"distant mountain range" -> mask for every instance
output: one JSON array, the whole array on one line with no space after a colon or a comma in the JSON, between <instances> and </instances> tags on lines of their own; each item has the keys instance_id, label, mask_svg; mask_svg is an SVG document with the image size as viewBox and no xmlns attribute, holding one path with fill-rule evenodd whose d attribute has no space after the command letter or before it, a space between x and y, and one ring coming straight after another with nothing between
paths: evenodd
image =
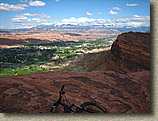
<instances>
[{"instance_id":1,"label":"distant mountain range","mask_svg":"<svg viewBox=\"0 0 158 121\"><path fill-rule=\"evenodd\" d=\"M150 27L141 26L137 27L128 27L130 26L121 27L117 28L110 25L105 25L107 26L103 25L93 25L87 26L79 25L67 24L55 25L57 24L53 24L51 25L39 25L35 27L31 28L34 29L54 29L52 28L61 29L94 29L92 28L99 29L116 29L121 32L126 32L130 31L137 32L145 32L150 31Z\"/></svg>"},{"instance_id":2,"label":"distant mountain range","mask_svg":"<svg viewBox=\"0 0 158 121\"><path fill-rule=\"evenodd\" d=\"M126 26L122 27L115 27L111 25L95 25L85 26L80 24L76 25L70 24L62 24L58 25L56 24L53 24L49 25L40 25L27 29L26 28L20 29L0 29L0 33L10 33L12 31L25 31L34 30L34 31L38 30L47 29L47 30L52 29L87 29L85 30L92 29L108 29L112 30L113 29L118 30L120 32L127 32L131 31L136 32L145 32L150 31L150 27L143 26L133 27Z\"/></svg>"}]
</instances>

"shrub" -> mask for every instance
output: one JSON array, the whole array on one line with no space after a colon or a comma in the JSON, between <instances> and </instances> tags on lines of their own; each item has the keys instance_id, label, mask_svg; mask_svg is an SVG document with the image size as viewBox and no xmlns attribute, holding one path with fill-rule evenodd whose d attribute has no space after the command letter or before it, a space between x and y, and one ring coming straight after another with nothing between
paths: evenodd
<instances>
[{"instance_id":1,"label":"shrub","mask_svg":"<svg viewBox=\"0 0 158 121\"><path fill-rule=\"evenodd\" d=\"M16 71L12 69L3 69L5 70L0 70L0 76L10 76L15 75Z\"/></svg>"}]
</instances>

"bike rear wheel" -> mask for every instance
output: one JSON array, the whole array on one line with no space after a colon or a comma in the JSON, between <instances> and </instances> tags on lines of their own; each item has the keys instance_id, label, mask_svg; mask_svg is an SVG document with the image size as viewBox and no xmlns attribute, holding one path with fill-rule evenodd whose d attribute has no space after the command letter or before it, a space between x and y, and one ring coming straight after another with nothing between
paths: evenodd
<instances>
[{"instance_id":1,"label":"bike rear wheel","mask_svg":"<svg viewBox=\"0 0 158 121\"><path fill-rule=\"evenodd\" d=\"M85 102L83 103L79 106L83 108L78 110L80 111L78 112L83 113L108 113L106 109L105 109L100 105L96 103L92 102Z\"/></svg>"}]
</instances>

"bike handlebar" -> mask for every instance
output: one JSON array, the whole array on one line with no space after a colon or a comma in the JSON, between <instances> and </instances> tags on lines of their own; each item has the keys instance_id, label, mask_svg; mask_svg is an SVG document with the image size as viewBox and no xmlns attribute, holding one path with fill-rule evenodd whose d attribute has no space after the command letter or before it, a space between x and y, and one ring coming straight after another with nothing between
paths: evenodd
<instances>
[{"instance_id":1,"label":"bike handlebar","mask_svg":"<svg viewBox=\"0 0 158 121\"><path fill-rule=\"evenodd\" d=\"M65 85L63 85L61 89L62 92L63 90Z\"/></svg>"}]
</instances>

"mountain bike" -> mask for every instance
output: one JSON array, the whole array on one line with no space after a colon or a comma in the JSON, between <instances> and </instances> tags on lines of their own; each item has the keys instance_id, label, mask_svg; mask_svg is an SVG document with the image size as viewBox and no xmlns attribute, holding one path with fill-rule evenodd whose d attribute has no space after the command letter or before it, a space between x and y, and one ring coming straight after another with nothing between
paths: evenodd
<instances>
[{"instance_id":1,"label":"mountain bike","mask_svg":"<svg viewBox=\"0 0 158 121\"><path fill-rule=\"evenodd\" d=\"M94 102L85 102L83 103L79 106L78 106L74 104L70 104L72 105L65 104L65 101L70 102L66 100L68 99L64 100L62 100L62 96L65 94L64 87L65 86L64 84L59 92L59 97L57 101L57 102L54 103L50 110L50 112L52 112L56 109L57 109L59 105L63 106L64 110L64 113L108 113L108 111L100 105Z\"/></svg>"}]
</instances>

